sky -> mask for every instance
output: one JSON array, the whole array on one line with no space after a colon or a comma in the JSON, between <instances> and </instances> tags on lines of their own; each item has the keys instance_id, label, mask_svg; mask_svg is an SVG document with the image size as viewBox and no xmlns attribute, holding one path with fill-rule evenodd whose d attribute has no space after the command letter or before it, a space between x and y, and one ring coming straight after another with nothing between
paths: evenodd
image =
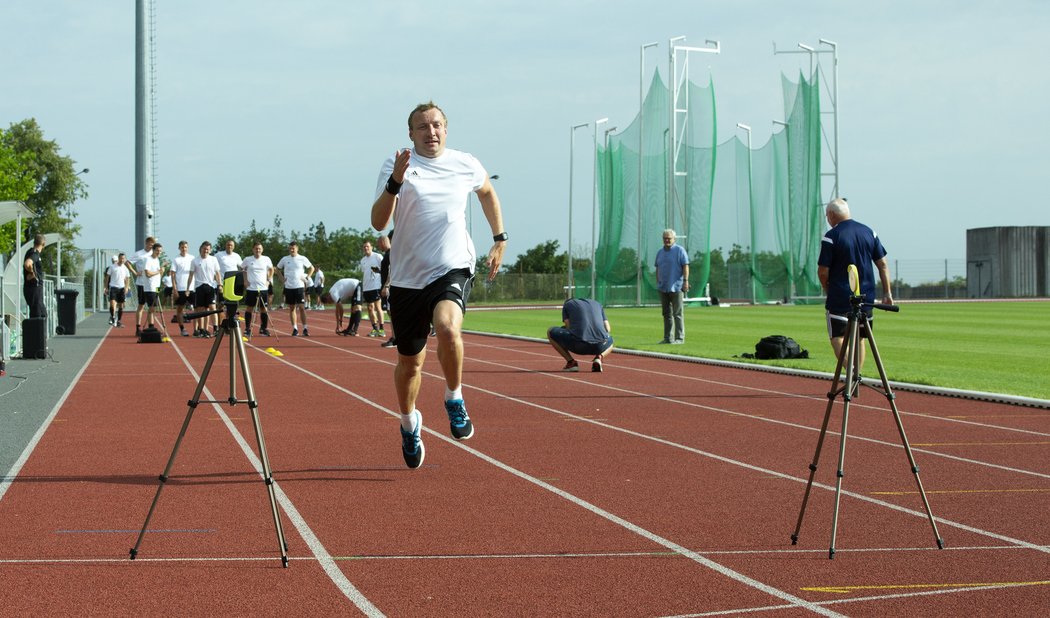
<instances>
[{"instance_id":1,"label":"sky","mask_svg":"<svg viewBox=\"0 0 1050 618\"><path fill-rule=\"evenodd\" d=\"M839 163L841 194L849 198L854 217L877 230L892 258L902 260L965 259L966 229L991 226L1050 225L1050 209L1036 181L1050 170L1050 121L1044 107L1050 98L1050 3L1042 1L887 0L877 1L667 0L655 3L615 0L506 0L386 1L156 0L156 225L161 242L199 241L282 220L285 231L304 231L320 221L328 228L367 229L380 165L395 149L408 146L407 115L418 102L435 100L449 117L448 146L473 153L497 180L512 261L522 252L551 239L568 244L570 126L591 123L575 133L574 248L589 251L594 120L609 117L608 126L626 127L638 112L640 45L657 42L645 55L645 82L656 68L667 75L669 38L683 36L688 46L719 40L721 53L692 56L690 77L699 84L713 78L717 94L719 142L739 134L738 121L752 126L755 149L765 143L782 113L780 76L808 67L808 56L772 53L827 39L839 44ZM0 127L33 117L85 174L89 197L76 203L82 248L135 249L134 131L135 3L131 0L0 0ZM481 253L487 250L489 232L475 198L472 227Z\"/></svg>"}]
</instances>

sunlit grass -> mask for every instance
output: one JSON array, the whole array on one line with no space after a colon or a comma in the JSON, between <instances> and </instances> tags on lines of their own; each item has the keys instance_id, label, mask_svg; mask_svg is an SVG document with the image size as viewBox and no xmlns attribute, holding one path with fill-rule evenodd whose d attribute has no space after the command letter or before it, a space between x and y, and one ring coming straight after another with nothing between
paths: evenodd
<instances>
[{"instance_id":1,"label":"sunlit grass","mask_svg":"<svg viewBox=\"0 0 1050 618\"><path fill-rule=\"evenodd\" d=\"M1050 301L1029 302L933 303L903 305L899 313L876 312L875 337L887 373L890 380L928 385L1050 399ZM675 346L657 344L662 337L662 320L659 308L607 309L617 347L709 358L758 363L831 372L837 363L827 338L823 306L778 306L686 307L686 344ZM545 338L546 329L561 322L559 308L533 310L468 311L464 328L471 330ZM740 358L741 353L754 353L754 345L763 335L789 335L811 354L808 360L757 361ZM870 353L864 375L877 374Z\"/></svg>"}]
</instances>

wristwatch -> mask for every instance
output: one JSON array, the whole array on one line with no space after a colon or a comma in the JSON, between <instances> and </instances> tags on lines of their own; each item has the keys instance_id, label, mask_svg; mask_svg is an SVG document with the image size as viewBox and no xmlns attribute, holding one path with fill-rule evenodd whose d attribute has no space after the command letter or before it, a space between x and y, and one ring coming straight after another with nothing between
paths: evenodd
<instances>
[{"instance_id":1,"label":"wristwatch","mask_svg":"<svg viewBox=\"0 0 1050 618\"><path fill-rule=\"evenodd\" d=\"M507 233L505 231L501 233L493 236L493 242L507 241L509 237Z\"/></svg>"}]
</instances>

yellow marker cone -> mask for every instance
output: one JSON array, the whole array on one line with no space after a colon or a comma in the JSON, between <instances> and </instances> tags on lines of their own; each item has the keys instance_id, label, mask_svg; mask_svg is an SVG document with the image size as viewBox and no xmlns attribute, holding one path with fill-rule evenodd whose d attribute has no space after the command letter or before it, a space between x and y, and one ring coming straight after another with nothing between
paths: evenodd
<instances>
[{"instance_id":1,"label":"yellow marker cone","mask_svg":"<svg viewBox=\"0 0 1050 618\"><path fill-rule=\"evenodd\" d=\"M270 347L265 350L265 351L270 354L276 357L280 357L284 354L274 348Z\"/></svg>"},{"instance_id":2,"label":"yellow marker cone","mask_svg":"<svg viewBox=\"0 0 1050 618\"><path fill-rule=\"evenodd\" d=\"M242 336L242 341L247 342L249 342L250 341L248 337Z\"/></svg>"}]
</instances>

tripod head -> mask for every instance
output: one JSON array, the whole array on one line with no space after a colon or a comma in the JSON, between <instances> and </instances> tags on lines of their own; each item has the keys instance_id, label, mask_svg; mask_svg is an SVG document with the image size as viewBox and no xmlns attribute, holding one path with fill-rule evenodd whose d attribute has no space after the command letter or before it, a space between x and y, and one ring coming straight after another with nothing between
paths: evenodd
<instances>
[{"instance_id":1,"label":"tripod head","mask_svg":"<svg viewBox=\"0 0 1050 618\"><path fill-rule=\"evenodd\" d=\"M859 273L856 265L850 264L847 268L847 275L849 286L851 293L850 300L852 313L859 314L863 308L872 308L892 312L899 312L899 306L882 303L867 302L861 294Z\"/></svg>"},{"instance_id":2,"label":"tripod head","mask_svg":"<svg viewBox=\"0 0 1050 618\"><path fill-rule=\"evenodd\" d=\"M243 273L239 271L229 271L224 274L223 283L223 306L212 310L188 313L184 315L185 319L192 320L216 314L225 314L224 318L220 325L224 328L238 330L236 317L238 313L238 303L243 297L244 290Z\"/></svg>"}]
</instances>

